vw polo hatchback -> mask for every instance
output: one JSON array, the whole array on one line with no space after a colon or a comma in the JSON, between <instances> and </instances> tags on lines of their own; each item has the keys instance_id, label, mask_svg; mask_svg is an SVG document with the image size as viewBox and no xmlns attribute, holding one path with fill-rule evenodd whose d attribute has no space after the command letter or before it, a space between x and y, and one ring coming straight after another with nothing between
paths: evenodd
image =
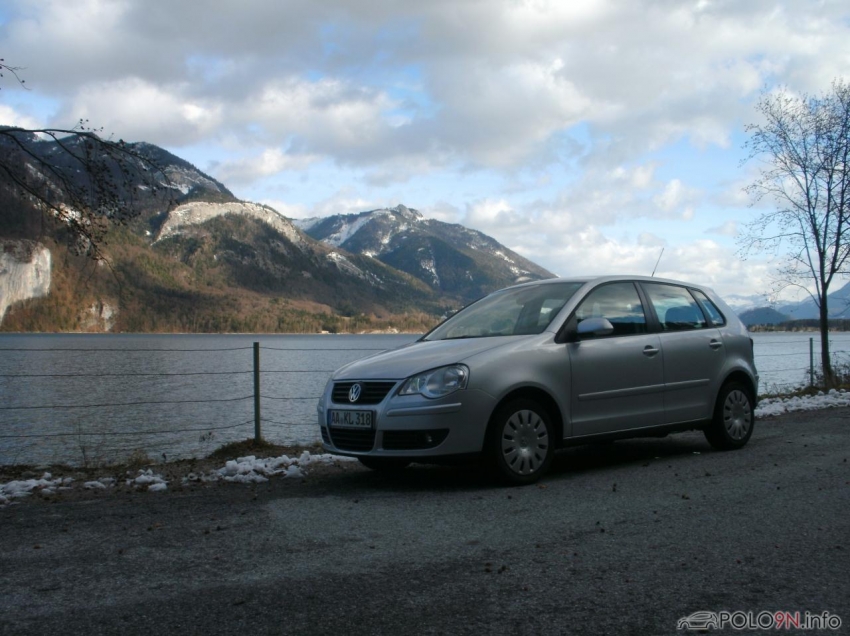
<instances>
[{"instance_id":1,"label":"vw polo hatchback","mask_svg":"<svg viewBox=\"0 0 850 636\"><path fill-rule=\"evenodd\" d=\"M332 453L357 457L367 468L397 470L413 462L432 462L482 456L501 478L515 484L533 483L546 472L558 447L638 436L659 436L676 431L700 429L715 449L738 449L752 436L758 383L751 340L746 329L733 312L711 289L683 282L643 277L606 276L547 280L515 286L492 293L455 314L416 342L348 364L332 374L318 405L318 417L324 449Z\"/></svg>"}]
</instances>

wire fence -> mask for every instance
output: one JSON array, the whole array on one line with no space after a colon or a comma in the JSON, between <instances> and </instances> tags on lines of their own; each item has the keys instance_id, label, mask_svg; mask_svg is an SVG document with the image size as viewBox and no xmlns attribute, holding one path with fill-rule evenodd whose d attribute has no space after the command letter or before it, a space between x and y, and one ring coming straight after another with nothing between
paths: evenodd
<instances>
[{"instance_id":1,"label":"wire fence","mask_svg":"<svg viewBox=\"0 0 850 636\"><path fill-rule=\"evenodd\" d=\"M282 444L308 444L319 440L315 406L330 374L341 365L388 347L291 347L261 346L256 341L253 346L193 348L117 347L0 347L0 465L65 463L69 464L110 463L134 456L175 459L205 455L222 444L252 437Z\"/></svg>"},{"instance_id":2,"label":"wire fence","mask_svg":"<svg viewBox=\"0 0 850 636\"><path fill-rule=\"evenodd\" d=\"M254 343L250 346L165 348L153 347L0 347L0 464L105 463L140 454L165 459L203 456L225 443L255 437L283 444L308 444L318 441L315 406L331 372L343 364L389 347L279 347ZM801 387L819 377L820 341L815 338L755 338L756 363L761 376L761 393L775 393ZM831 343L835 365L850 365L850 334Z\"/></svg>"},{"instance_id":3,"label":"wire fence","mask_svg":"<svg viewBox=\"0 0 850 636\"><path fill-rule=\"evenodd\" d=\"M760 393L767 394L788 392L809 386L818 386L822 384L821 358L821 343L819 337L787 338L784 333L781 337L766 337L758 333L754 341L756 365L760 376ZM847 376L850 368L850 349L845 348L850 344L850 333L836 333L830 339L830 358L833 369L842 377Z\"/></svg>"}]
</instances>

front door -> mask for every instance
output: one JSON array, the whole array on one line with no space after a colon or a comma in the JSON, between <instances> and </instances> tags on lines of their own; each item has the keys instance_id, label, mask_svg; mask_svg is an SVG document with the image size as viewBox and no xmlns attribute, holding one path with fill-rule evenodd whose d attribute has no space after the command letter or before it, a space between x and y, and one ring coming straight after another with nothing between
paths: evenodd
<instances>
[{"instance_id":1,"label":"front door","mask_svg":"<svg viewBox=\"0 0 850 636\"><path fill-rule=\"evenodd\" d=\"M663 383L663 364L659 334L648 334L646 314L634 284L630 282L607 283L592 290L577 308L574 318L576 326L583 320L594 317L607 318L615 328L613 334L602 336L585 336L568 345L571 374L571 419L573 436L583 436L662 424L664 420Z\"/></svg>"}]
</instances>

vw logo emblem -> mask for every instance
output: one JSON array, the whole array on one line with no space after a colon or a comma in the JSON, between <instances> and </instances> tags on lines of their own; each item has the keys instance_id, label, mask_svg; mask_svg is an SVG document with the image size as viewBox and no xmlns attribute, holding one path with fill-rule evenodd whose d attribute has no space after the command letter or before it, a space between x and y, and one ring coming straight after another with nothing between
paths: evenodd
<instances>
[{"instance_id":1,"label":"vw logo emblem","mask_svg":"<svg viewBox=\"0 0 850 636\"><path fill-rule=\"evenodd\" d=\"M361 395L362 389L361 384L355 383L350 389L348 394L349 402L354 403L358 401Z\"/></svg>"}]
</instances>

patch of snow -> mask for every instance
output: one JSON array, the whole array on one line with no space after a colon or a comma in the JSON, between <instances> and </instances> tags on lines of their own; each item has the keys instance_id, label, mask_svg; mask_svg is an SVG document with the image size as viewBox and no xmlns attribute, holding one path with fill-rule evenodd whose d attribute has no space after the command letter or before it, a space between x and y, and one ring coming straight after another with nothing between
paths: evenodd
<instances>
[{"instance_id":1,"label":"patch of snow","mask_svg":"<svg viewBox=\"0 0 850 636\"><path fill-rule=\"evenodd\" d=\"M16 480L4 484L0 484L0 505L8 505L14 499L29 496L35 491L39 491L45 494L52 494L58 489L68 488L73 481L73 478L53 478L51 473L45 472L40 479Z\"/></svg>"},{"instance_id":2,"label":"patch of snow","mask_svg":"<svg viewBox=\"0 0 850 636\"><path fill-rule=\"evenodd\" d=\"M759 401L755 413L756 417L768 417L790 412L815 410L835 407L850 406L850 394L844 390L831 389L828 393L820 392L816 396L787 397L767 398Z\"/></svg>"},{"instance_id":3,"label":"patch of snow","mask_svg":"<svg viewBox=\"0 0 850 636\"><path fill-rule=\"evenodd\" d=\"M497 256L501 258L509 263L513 264L515 262L514 261L502 252L498 250L492 252L494 256Z\"/></svg>"},{"instance_id":4,"label":"patch of snow","mask_svg":"<svg viewBox=\"0 0 850 636\"><path fill-rule=\"evenodd\" d=\"M298 458L291 458L286 455L268 458L258 458L254 456L240 457L235 460L228 460L224 467L204 475L191 473L182 479L184 484L196 482L221 481L237 483L259 483L266 482L271 477L280 475L290 478L303 478L306 474L305 470L310 464L319 463L334 463L340 461L357 461L353 458L343 457L328 454L314 455L305 450Z\"/></svg>"},{"instance_id":5,"label":"patch of snow","mask_svg":"<svg viewBox=\"0 0 850 636\"><path fill-rule=\"evenodd\" d=\"M432 284L437 287L439 287L441 282L436 270L436 262L432 251L428 249L429 253L428 258L425 258L420 261L420 267L424 270L430 273L432 280ZM419 251L424 251L425 248L421 248Z\"/></svg>"},{"instance_id":6,"label":"patch of snow","mask_svg":"<svg viewBox=\"0 0 850 636\"><path fill-rule=\"evenodd\" d=\"M373 285L378 286L382 285L382 280L375 275L369 272L365 272L359 268L343 255L336 252L332 252L327 255L327 259L333 263L340 271L353 275Z\"/></svg>"},{"instance_id":7,"label":"patch of snow","mask_svg":"<svg viewBox=\"0 0 850 636\"><path fill-rule=\"evenodd\" d=\"M355 234L367 223L373 219L372 214L364 214L352 222L345 220L340 228L335 232L324 239L322 241L337 248L344 243Z\"/></svg>"},{"instance_id":8,"label":"patch of snow","mask_svg":"<svg viewBox=\"0 0 850 636\"><path fill-rule=\"evenodd\" d=\"M167 489L167 481L160 475L154 473L151 468L146 470L139 470L137 476L126 480L126 485L141 488L147 486L147 490L153 492L161 491Z\"/></svg>"},{"instance_id":9,"label":"patch of snow","mask_svg":"<svg viewBox=\"0 0 850 636\"><path fill-rule=\"evenodd\" d=\"M419 211L414 209L408 208L402 204L400 204L390 210L391 212L395 212L408 219L417 222L423 221L423 216Z\"/></svg>"},{"instance_id":10,"label":"patch of snow","mask_svg":"<svg viewBox=\"0 0 850 636\"><path fill-rule=\"evenodd\" d=\"M102 477L97 480L84 482L83 487L86 489L94 490L101 489L106 489L112 487L116 484L116 479L109 477Z\"/></svg>"},{"instance_id":11,"label":"patch of snow","mask_svg":"<svg viewBox=\"0 0 850 636\"><path fill-rule=\"evenodd\" d=\"M311 217L307 218L295 219L290 219L291 223L295 226L303 231L307 232L318 223L324 219L321 217Z\"/></svg>"}]
</instances>

